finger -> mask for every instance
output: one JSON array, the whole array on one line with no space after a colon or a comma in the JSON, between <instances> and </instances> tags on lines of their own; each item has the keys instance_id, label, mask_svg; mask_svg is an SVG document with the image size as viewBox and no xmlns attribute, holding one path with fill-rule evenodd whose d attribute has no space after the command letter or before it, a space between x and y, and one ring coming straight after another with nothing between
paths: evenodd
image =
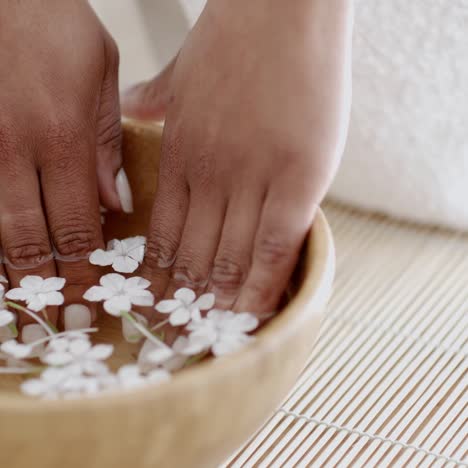
<instances>
[{"instance_id":1,"label":"finger","mask_svg":"<svg viewBox=\"0 0 468 468\"><path fill-rule=\"evenodd\" d=\"M97 153L96 157L99 195L102 205L111 210L121 210L130 214L133 210L132 198L127 193L118 187L116 179L122 164L121 145L121 120L119 99L118 80L119 57L117 47L112 38L108 37L105 42L106 69L101 91L97 123Z\"/></svg>"},{"instance_id":2,"label":"finger","mask_svg":"<svg viewBox=\"0 0 468 468\"><path fill-rule=\"evenodd\" d=\"M177 57L175 57L164 69L161 73L151 80L135 85L123 93L121 101L123 115L127 117L143 120L164 120L169 104L170 106L171 96L170 85L173 71Z\"/></svg>"},{"instance_id":3,"label":"finger","mask_svg":"<svg viewBox=\"0 0 468 468\"><path fill-rule=\"evenodd\" d=\"M221 235L222 228L226 207L224 196L220 193L197 192L193 191L190 196L190 203L187 217L174 265L171 272L171 277L165 296L172 297L175 291L184 286L194 290L198 294L204 291L207 285L213 262Z\"/></svg>"},{"instance_id":4,"label":"finger","mask_svg":"<svg viewBox=\"0 0 468 468\"><path fill-rule=\"evenodd\" d=\"M41 165L41 182L49 229L54 248L58 274L67 280L64 290L65 303L62 309L64 325L68 328L80 328L89 326L96 315L96 306L85 303L82 296L87 289L99 280L99 267L90 264L88 258L90 253L96 249L104 247L101 229L95 160L95 139L92 132L74 132L68 129L61 132L59 143L48 147L48 160Z\"/></svg>"},{"instance_id":5,"label":"finger","mask_svg":"<svg viewBox=\"0 0 468 468\"><path fill-rule=\"evenodd\" d=\"M144 277L149 278L152 284L151 288L157 300L161 299L166 289L170 275L170 269L175 261L187 214L189 202L189 190L183 174L183 167L177 163L179 159L179 146L168 138L164 136L158 189L154 203L148 236L146 253L142 271Z\"/></svg>"},{"instance_id":6,"label":"finger","mask_svg":"<svg viewBox=\"0 0 468 468\"><path fill-rule=\"evenodd\" d=\"M21 167L17 167L17 171L21 173L21 177L12 177L7 166L2 174L5 186L10 188L2 194L0 213L0 233L5 265L11 288L20 287L20 280L26 275L36 275L44 278L56 276L56 272L46 222L41 204L41 195L36 171L32 164ZM47 317L55 326L57 318L57 307L47 307ZM19 328L35 320L27 315L19 313Z\"/></svg>"},{"instance_id":7,"label":"finger","mask_svg":"<svg viewBox=\"0 0 468 468\"><path fill-rule=\"evenodd\" d=\"M305 205L287 197L289 184L277 184L267 195L262 213L259 227L256 235L251 267L248 276L234 307L238 311L249 311L262 314L273 312L281 297L296 264L300 249L307 232L311 225L316 208L316 204Z\"/></svg>"},{"instance_id":8,"label":"finger","mask_svg":"<svg viewBox=\"0 0 468 468\"><path fill-rule=\"evenodd\" d=\"M207 290L215 294L217 307L228 310L232 308L247 277L251 264L251 260L255 236L259 222L261 210L264 199L264 193L260 190L253 192L245 190L234 194L230 199L219 245L215 258Z\"/></svg>"}]
</instances>

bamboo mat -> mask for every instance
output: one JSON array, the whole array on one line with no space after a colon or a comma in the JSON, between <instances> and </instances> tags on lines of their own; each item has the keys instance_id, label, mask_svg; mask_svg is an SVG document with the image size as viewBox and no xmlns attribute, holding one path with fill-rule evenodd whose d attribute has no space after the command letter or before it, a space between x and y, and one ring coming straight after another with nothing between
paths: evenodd
<instances>
[{"instance_id":1,"label":"bamboo mat","mask_svg":"<svg viewBox=\"0 0 468 468\"><path fill-rule=\"evenodd\" d=\"M468 467L468 357L468 235L397 223L382 217L361 214L327 203L324 208L334 234L337 251L337 272L333 296L316 346L307 366L290 394L270 419L225 466L234 467L293 467L297 466L332 467Z\"/></svg>"}]
</instances>

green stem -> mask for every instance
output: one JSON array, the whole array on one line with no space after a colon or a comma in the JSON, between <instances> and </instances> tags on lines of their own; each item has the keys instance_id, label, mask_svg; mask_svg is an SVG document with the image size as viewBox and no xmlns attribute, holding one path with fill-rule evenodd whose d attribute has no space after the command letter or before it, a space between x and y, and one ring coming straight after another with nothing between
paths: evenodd
<instances>
[{"instance_id":1,"label":"green stem","mask_svg":"<svg viewBox=\"0 0 468 468\"><path fill-rule=\"evenodd\" d=\"M4 304L14 309L21 311L25 313L32 318L42 326L50 336L55 334L51 327L37 314L24 307L12 302L9 301Z\"/></svg>"},{"instance_id":2,"label":"green stem","mask_svg":"<svg viewBox=\"0 0 468 468\"><path fill-rule=\"evenodd\" d=\"M209 355L210 352L209 351L205 351L201 353L200 353L197 355L192 356L187 359L184 365L184 367L187 367L196 363L197 362L201 361L204 358Z\"/></svg>"},{"instance_id":3,"label":"green stem","mask_svg":"<svg viewBox=\"0 0 468 468\"><path fill-rule=\"evenodd\" d=\"M168 323L169 323L169 319L167 319L161 322L160 322L151 328L151 331L155 331L162 327Z\"/></svg>"},{"instance_id":4,"label":"green stem","mask_svg":"<svg viewBox=\"0 0 468 468\"><path fill-rule=\"evenodd\" d=\"M11 332L13 336L13 338L16 338L18 335L18 330L15 323L11 322L13 323L8 324L8 327Z\"/></svg>"},{"instance_id":5,"label":"green stem","mask_svg":"<svg viewBox=\"0 0 468 468\"><path fill-rule=\"evenodd\" d=\"M132 316L130 312L126 311L122 311L120 316L127 320L144 336L159 347L169 348L165 343L164 343L155 337L147 328L142 325Z\"/></svg>"}]
</instances>

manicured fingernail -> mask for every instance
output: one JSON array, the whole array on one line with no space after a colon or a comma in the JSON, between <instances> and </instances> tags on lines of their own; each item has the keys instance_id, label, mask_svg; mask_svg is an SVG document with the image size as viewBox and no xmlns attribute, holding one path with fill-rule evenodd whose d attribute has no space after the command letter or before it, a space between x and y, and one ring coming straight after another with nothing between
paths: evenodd
<instances>
[{"instance_id":1,"label":"manicured fingernail","mask_svg":"<svg viewBox=\"0 0 468 468\"><path fill-rule=\"evenodd\" d=\"M140 332L126 319L122 318L122 330L123 336L126 341L130 343L137 343L141 340L142 336ZM137 321L137 322L146 327L148 326L148 321L143 315L136 313L132 313Z\"/></svg>"},{"instance_id":2,"label":"manicured fingernail","mask_svg":"<svg viewBox=\"0 0 468 468\"><path fill-rule=\"evenodd\" d=\"M23 343L28 344L38 340L44 338L47 334L43 327L38 324L30 324L24 326L22 330L22 339ZM46 345L42 344L34 347L31 357L35 357L41 354L44 349Z\"/></svg>"},{"instance_id":3,"label":"manicured fingernail","mask_svg":"<svg viewBox=\"0 0 468 468\"><path fill-rule=\"evenodd\" d=\"M90 309L86 305L80 304L72 304L65 307L64 314L64 326L65 330L74 330L86 328L89 328L91 324L91 314Z\"/></svg>"},{"instance_id":4,"label":"manicured fingernail","mask_svg":"<svg viewBox=\"0 0 468 468\"><path fill-rule=\"evenodd\" d=\"M119 197L122 208L125 213L133 213L133 199L131 189L125 170L122 167L118 172L115 179L116 187L117 192Z\"/></svg>"}]
</instances>

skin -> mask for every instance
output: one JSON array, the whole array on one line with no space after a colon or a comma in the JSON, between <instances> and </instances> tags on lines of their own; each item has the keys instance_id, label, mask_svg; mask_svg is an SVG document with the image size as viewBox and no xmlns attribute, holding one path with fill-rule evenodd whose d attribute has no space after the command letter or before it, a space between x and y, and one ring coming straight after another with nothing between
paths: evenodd
<instances>
[{"instance_id":1,"label":"skin","mask_svg":"<svg viewBox=\"0 0 468 468\"><path fill-rule=\"evenodd\" d=\"M99 278L99 269L90 265L86 258L89 252L103 245L98 201L110 209L120 210L120 203L114 186L114 177L121 164L120 145L120 113L117 82L118 54L115 44L98 20L88 3L80 0L40 0L20 2L3 1L0 11L0 110L0 235L5 264L0 273L7 276L11 287L17 287L23 275L36 274L44 277L61 276L67 279L65 291L66 303L82 303L82 293ZM52 322L56 322L58 311L51 308L47 311ZM60 260L53 260L52 244L60 256ZM21 325L28 321L26 316L20 316Z\"/></svg>"},{"instance_id":2,"label":"skin","mask_svg":"<svg viewBox=\"0 0 468 468\"><path fill-rule=\"evenodd\" d=\"M302 243L312 224L316 210L330 184L343 151L350 107L350 69L352 18L352 3L344 0L297 1L294 8L285 9L283 0L230 1L212 0L206 7L177 56L160 75L131 89L121 102L125 115L144 120L165 118L159 187L150 228L144 274L154 283L157 296L171 296L176 289L185 285L193 288L199 293L206 289L216 293L219 307L256 312L260 315L274 310L295 266Z\"/></svg>"},{"instance_id":3,"label":"skin","mask_svg":"<svg viewBox=\"0 0 468 468\"><path fill-rule=\"evenodd\" d=\"M217 293L219 307L263 313L274 310L288 281L316 211L334 175L343 150L349 114L352 0L296 0L294 8L285 8L284 0L210 0L177 56L160 75L131 89L122 100L124 114L142 120L165 120L159 187L153 210L143 275L151 280L158 300L184 285L200 293L207 289ZM100 271L87 263L86 254L103 245L99 217L99 202L113 210L121 209L113 181L120 166L120 115L117 79L118 57L115 45L84 0L42 0L20 2L8 0L0 7L0 63L9 65L0 69L0 242L8 260L5 271L13 287L25 273L67 278L66 303L81 302L82 292L97 281ZM52 242L63 260L50 260Z\"/></svg>"}]
</instances>

